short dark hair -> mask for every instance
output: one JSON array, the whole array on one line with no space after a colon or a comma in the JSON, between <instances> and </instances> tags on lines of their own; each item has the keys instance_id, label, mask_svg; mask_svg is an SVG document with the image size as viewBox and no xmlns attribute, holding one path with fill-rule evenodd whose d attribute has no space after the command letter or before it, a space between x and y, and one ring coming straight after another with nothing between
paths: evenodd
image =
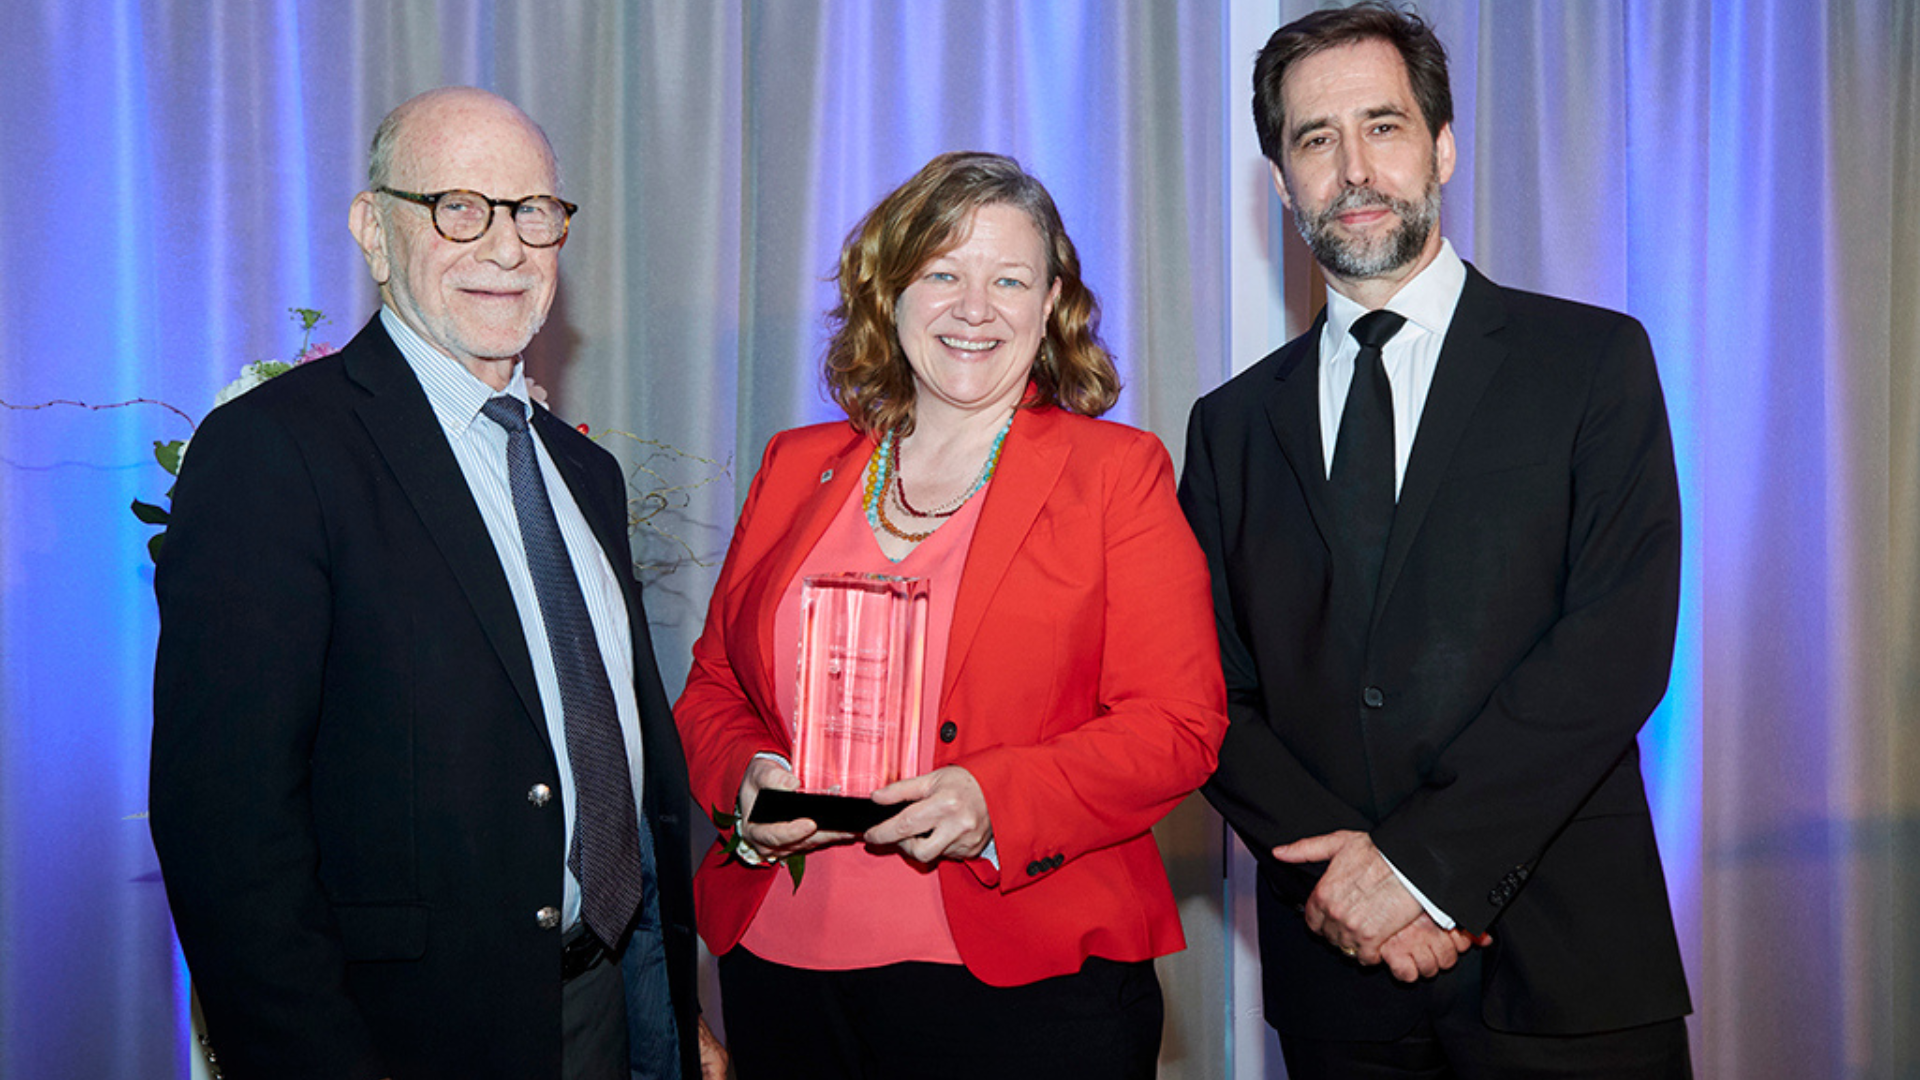
<instances>
[{"instance_id":1,"label":"short dark hair","mask_svg":"<svg viewBox=\"0 0 1920 1080\"><path fill-rule=\"evenodd\" d=\"M1114 405L1120 388L1117 372L1098 334L1098 303L1081 278L1078 256L1048 190L1011 158L991 153L957 152L936 156L912 178L887 195L853 229L842 248L837 279L840 300L829 316L833 331L823 362L828 392L863 433L912 432L916 392L913 376L898 338L894 309L901 293L929 262L961 244L975 212L986 205L1008 205L1029 216L1047 249L1047 281L1061 284L1032 372L1032 405L1049 405L1096 417Z\"/></svg>"},{"instance_id":2,"label":"short dark hair","mask_svg":"<svg viewBox=\"0 0 1920 1080\"><path fill-rule=\"evenodd\" d=\"M1257 56L1253 78L1253 113L1262 153L1278 165L1288 140L1282 88L1287 69L1296 61L1326 49L1372 39L1386 40L1396 48L1404 61L1416 101L1432 137L1453 120L1453 109L1446 53L1430 25L1416 13L1383 0L1364 0L1349 7L1325 9L1311 13L1276 30Z\"/></svg>"}]
</instances>

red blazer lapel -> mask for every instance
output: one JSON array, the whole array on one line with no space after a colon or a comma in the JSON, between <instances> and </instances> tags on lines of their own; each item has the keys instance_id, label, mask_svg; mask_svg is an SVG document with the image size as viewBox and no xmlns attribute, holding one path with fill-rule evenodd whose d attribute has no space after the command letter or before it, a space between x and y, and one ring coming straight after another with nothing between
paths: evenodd
<instances>
[{"instance_id":1,"label":"red blazer lapel","mask_svg":"<svg viewBox=\"0 0 1920 1080\"><path fill-rule=\"evenodd\" d=\"M1069 445L1057 435L1058 413L1051 408L1021 409L1014 417L971 542L954 611L940 701L943 710L995 591L1060 477L1070 453Z\"/></svg>"},{"instance_id":2,"label":"red blazer lapel","mask_svg":"<svg viewBox=\"0 0 1920 1080\"><path fill-rule=\"evenodd\" d=\"M774 715L774 633L778 609L786 587L859 482L875 442L848 429L848 442L815 461L794 462L794 471L769 479L788 490L766 493L775 502L758 513L773 513L772 521L790 521L789 540L781 545L779 559L769 562L747 601L745 614L756 630L756 663L752 676L759 684L753 691L769 715Z\"/></svg>"}]
</instances>

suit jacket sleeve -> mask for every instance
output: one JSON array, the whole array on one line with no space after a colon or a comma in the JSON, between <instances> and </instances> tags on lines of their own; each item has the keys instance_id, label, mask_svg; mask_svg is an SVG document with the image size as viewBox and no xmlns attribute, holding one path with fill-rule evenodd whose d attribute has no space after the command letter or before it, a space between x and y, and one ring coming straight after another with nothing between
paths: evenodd
<instances>
[{"instance_id":1,"label":"suit jacket sleeve","mask_svg":"<svg viewBox=\"0 0 1920 1080\"><path fill-rule=\"evenodd\" d=\"M197 431L174 493L172 524L155 575L162 625L156 668L150 823L184 952L207 1010L231 1020L214 1033L219 1051L233 1062L301 1062L312 1074L354 1078L384 1076L368 1028L345 993L343 948L320 885L309 792L310 769L331 620L325 521L298 444L266 414L237 403L214 411Z\"/></svg>"},{"instance_id":2,"label":"suit jacket sleeve","mask_svg":"<svg viewBox=\"0 0 1920 1080\"><path fill-rule=\"evenodd\" d=\"M1305 837L1345 829L1366 831L1372 824L1320 782L1270 726L1264 714L1257 670L1236 624L1234 600L1227 587L1216 466L1208 436L1207 399L1200 400L1191 412L1184 469L1179 490L1180 501L1209 566L1220 656L1225 678L1228 726L1220 748L1218 768L1202 790L1206 798L1244 840L1270 878L1294 903L1305 902L1325 864L1302 866L1281 863L1271 857L1272 847Z\"/></svg>"},{"instance_id":3,"label":"suit jacket sleeve","mask_svg":"<svg viewBox=\"0 0 1920 1080\"><path fill-rule=\"evenodd\" d=\"M1051 856L1054 866L1143 834L1197 787L1214 768L1225 722L1216 646L1211 637L1205 565L1177 505L1170 461L1156 437L1131 432L1127 443L1102 463L1076 457L1067 468L1102 475L1100 491L1085 495L1098 531L1102 572L1098 619L1065 663L1097 676L1093 714L1008 719L1009 729L1040 733L1029 746L1012 739L1001 746L960 756L954 763L967 768L982 786L991 818L1002 873L992 874L979 859L969 863L984 882L1008 892L1035 883L1042 876L1015 870ZM1051 593L1043 574L1032 584L1005 582L995 594L1017 604L1074 610L1080 598ZM1086 558L1076 549L1047 553L1070 559ZM1056 533L1051 541L1073 549L1071 541ZM993 678L982 668L975 678ZM989 613L986 634L995 626Z\"/></svg>"},{"instance_id":4,"label":"suit jacket sleeve","mask_svg":"<svg viewBox=\"0 0 1920 1080\"><path fill-rule=\"evenodd\" d=\"M1586 407L1572 448L1572 507L1561 609L1533 646L1431 767L1429 781L1379 823L1372 837L1393 864L1466 929L1479 933L1494 919L1559 832L1633 748L1637 732L1664 694L1670 668L1677 611L1681 552L1679 497L1666 414L1650 344L1639 323L1621 317L1590 371Z\"/></svg>"}]
</instances>

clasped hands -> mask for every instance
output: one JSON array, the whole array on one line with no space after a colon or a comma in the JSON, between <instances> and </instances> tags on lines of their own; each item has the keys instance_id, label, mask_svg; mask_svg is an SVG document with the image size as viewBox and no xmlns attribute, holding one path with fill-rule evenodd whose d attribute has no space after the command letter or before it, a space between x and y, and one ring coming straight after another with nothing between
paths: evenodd
<instances>
[{"instance_id":1,"label":"clasped hands","mask_svg":"<svg viewBox=\"0 0 1920 1080\"><path fill-rule=\"evenodd\" d=\"M1363 965L1385 963L1395 978L1408 984L1450 969L1470 947L1492 943L1489 934L1476 938L1457 929L1443 930L1406 888L1366 833L1343 829L1277 846L1272 851L1274 859L1291 864L1325 862L1329 864L1302 911L1309 929Z\"/></svg>"},{"instance_id":2,"label":"clasped hands","mask_svg":"<svg viewBox=\"0 0 1920 1080\"><path fill-rule=\"evenodd\" d=\"M829 845L861 841L876 847L892 846L914 861L928 864L942 858L967 859L980 855L992 837L992 827L983 792L974 777L963 767L950 765L876 789L872 800L883 805L908 804L891 818L861 834L820 829L812 820L804 818L786 822L757 824L747 822L754 800L761 789L798 790L798 777L777 762L763 757L749 763L739 794L740 819L735 834L766 859L779 859Z\"/></svg>"}]
</instances>

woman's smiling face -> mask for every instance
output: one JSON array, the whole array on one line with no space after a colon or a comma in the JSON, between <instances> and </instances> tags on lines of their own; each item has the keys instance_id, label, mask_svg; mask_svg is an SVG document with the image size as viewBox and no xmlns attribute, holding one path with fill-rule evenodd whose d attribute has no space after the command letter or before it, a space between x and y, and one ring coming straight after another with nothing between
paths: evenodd
<instances>
[{"instance_id":1,"label":"woman's smiling face","mask_svg":"<svg viewBox=\"0 0 1920 1080\"><path fill-rule=\"evenodd\" d=\"M924 418L930 408L969 413L1010 409L1021 400L1044 337L1045 327L1060 290L1058 282L1047 280L1048 259L1042 235L1025 211L1007 204L991 204L978 208L961 228L961 243L929 261L901 294L895 306L896 331L917 383L916 416Z\"/></svg>"}]
</instances>

